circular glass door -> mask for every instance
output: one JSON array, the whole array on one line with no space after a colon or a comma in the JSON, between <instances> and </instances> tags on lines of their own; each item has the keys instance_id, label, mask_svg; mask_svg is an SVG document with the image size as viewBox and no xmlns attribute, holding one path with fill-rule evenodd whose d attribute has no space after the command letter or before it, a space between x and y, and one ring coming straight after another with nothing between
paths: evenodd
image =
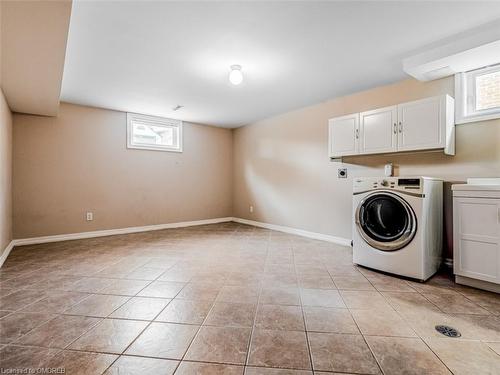
<instances>
[{"instance_id":1,"label":"circular glass door","mask_svg":"<svg viewBox=\"0 0 500 375\"><path fill-rule=\"evenodd\" d=\"M377 192L369 195L361 201L356 211L356 223L358 231L364 240L373 247L380 250L391 251L400 249L407 245L413 238L416 232L416 220L414 212L407 202L399 196L395 194L387 192Z\"/></svg>"}]
</instances>

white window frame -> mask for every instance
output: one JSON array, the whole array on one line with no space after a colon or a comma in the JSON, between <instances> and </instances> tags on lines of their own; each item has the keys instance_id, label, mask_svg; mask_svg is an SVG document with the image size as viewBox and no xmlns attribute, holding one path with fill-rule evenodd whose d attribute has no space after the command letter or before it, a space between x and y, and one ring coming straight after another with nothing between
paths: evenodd
<instances>
[{"instance_id":1,"label":"white window frame","mask_svg":"<svg viewBox=\"0 0 500 375\"><path fill-rule=\"evenodd\" d=\"M156 151L179 152L183 152L183 122L179 120L133 113L127 113L127 148L130 149L151 150ZM179 139L179 143L178 147L155 145L134 144L132 141L132 121L138 121L161 127L175 127L178 129Z\"/></svg>"},{"instance_id":2,"label":"white window frame","mask_svg":"<svg viewBox=\"0 0 500 375\"><path fill-rule=\"evenodd\" d=\"M474 107L476 100L475 80L477 76L493 72L500 71L500 65L494 65L463 73L457 73L455 76L455 93L456 107L455 120L456 124L459 124L496 119L500 118L500 108L494 108L476 111Z\"/></svg>"}]
</instances>

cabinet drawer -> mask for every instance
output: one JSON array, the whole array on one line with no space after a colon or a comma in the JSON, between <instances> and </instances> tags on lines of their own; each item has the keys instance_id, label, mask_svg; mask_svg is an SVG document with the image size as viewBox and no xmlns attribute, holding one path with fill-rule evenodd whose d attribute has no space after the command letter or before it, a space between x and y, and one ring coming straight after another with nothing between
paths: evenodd
<instances>
[{"instance_id":1,"label":"cabinet drawer","mask_svg":"<svg viewBox=\"0 0 500 375\"><path fill-rule=\"evenodd\" d=\"M468 236L487 237L498 238L498 212L499 206L497 200L468 198L458 200L460 203L459 207L460 221L460 232L462 236Z\"/></svg>"},{"instance_id":2,"label":"cabinet drawer","mask_svg":"<svg viewBox=\"0 0 500 375\"><path fill-rule=\"evenodd\" d=\"M460 273L465 276L478 278L486 280L496 279L499 274L499 258L498 245L495 243L491 243L462 239L460 243L460 257L459 264L461 265Z\"/></svg>"},{"instance_id":3,"label":"cabinet drawer","mask_svg":"<svg viewBox=\"0 0 500 375\"><path fill-rule=\"evenodd\" d=\"M454 197L454 273L458 275L495 283L500 284L500 199L488 198L472 198Z\"/></svg>"}]
</instances>

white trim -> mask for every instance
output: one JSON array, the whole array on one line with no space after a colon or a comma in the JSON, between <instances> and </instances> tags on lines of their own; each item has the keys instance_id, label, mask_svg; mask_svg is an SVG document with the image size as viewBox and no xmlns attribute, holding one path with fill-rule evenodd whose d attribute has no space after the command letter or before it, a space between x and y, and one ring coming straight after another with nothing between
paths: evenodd
<instances>
[{"instance_id":1,"label":"white trim","mask_svg":"<svg viewBox=\"0 0 500 375\"><path fill-rule=\"evenodd\" d=\"M467 277L458 275L455 275L455 282L458 284L464 285L493 292L496 293L500 293L500 285L496 283L481 280Z\"/></svg>"},{"instance_id":2,"label":"white trim","mask_svg":"<svg viewBox=\"0 0 500 375\"><path fill-rule=\"evenodd\" d=\"M65 234L19 239L12 240L10 246L20 246L81 239L143 232L166 229L178 228L203 225L220 223L225 222L235 222L269 229L334 243L341 245L348 246L352 245L350 239L293 228L234 217L224 217L222 218L208 219L192 221L151 225L103 230L84 232Z\"/></svg>"},{"instance_id":3,"label":"white trim","mask_svg":"<svg viewBox=\"0 0 500 375\"><path fill-rule=\"evenodd\" d=\"M55 242L117 235L168 229L195 226L228 222L235 222L269 229L297 235L309 238L321 240L334 243L345 246L351 246L351 240L346 238L338 237L294 228L233 217L217 218L182 222L142 226L103 230L75 233L17 239L11 241L2 254L0 258L0 267L1 267L14 247L17 246L30 245Z\"/></svg>"},{"instance_id":4,"label":"white trim","mask_svg":"<svg viewBox=\"0 0 500 375\"><path fill-rule=\"evenodd\" d=\"M475 79L477 76L494 72L500 71L500 65L495 65L475 70L455 74L455 86L456 108L455 114L456 124L463 124L475 122L491 120L500 118L500 110L498 107L482 110L475 110L474 106L476 90L475 89Z\"/></svg>"},{"instance_id":5,"label":"white trim","mask_svg":"<svg viewBox=\"0 0 500 375\"><path fill-rule=\"evenodd\" d=\"M446 268L453 269L453 258L444 258L443 263Z\"/></svg>"},{"instance_id":6,"label":"white trim","mask_svg":"<svg viewBox=\"0 0 500 375\"><path fill-rule=\"evenodd\" d=\"M232 221L232 217L226 217L222 218L208 219L201 220L172 223L143 226L121 228L115 229L84 232L76 233L36 237L13 240L15 246L29 245L80 239L126 234L150 231L166 229L187 227L194 226L227 222Z\"/></svg>"},{"instance_id":7,"label":"white trim","mask_svg":"<svg viewBox=\"0 0 500 375\"><path fill-rule=\"evenodd\" d=\"M483 115L469 116L463 116L456 121L456 124L459 125L476 122L492 120L500 118L500 113L496 113L496 114Z\"/></svg>"},{"instance_id":8,"label":"white trim","mask_svg":"<svg viewBox=\"0 0 500 375\"><path fill-rule=\"evenodd\" d=\"M15 244L15 240L12 240L3 251L1 256L0 257L0 269L9 255L12 249L14 248Z\"/></svg>"},{"instance_id":9,"label":"white trim","mask_svg":"<svg viewBox=\"0 0 500 375\"><path fill-rule=\"evenodd\" d=\"M250 225L282 232L293 234L304 237L326 241L345 246L351 246L351 239L344 238L315 232L312 232L300 229L278 225L239 218L234 217L232 221L239 223Z\"/></svg>"}]
</instances>

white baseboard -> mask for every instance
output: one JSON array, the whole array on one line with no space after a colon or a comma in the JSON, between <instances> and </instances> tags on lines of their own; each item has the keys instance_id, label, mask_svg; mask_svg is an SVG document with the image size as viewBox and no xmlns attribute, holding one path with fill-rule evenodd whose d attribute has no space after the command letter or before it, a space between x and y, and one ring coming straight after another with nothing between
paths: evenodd
<instances>
[{"instance_id":1,"label":"white baseboard","mask_svg":"<svg viewBox=\"0 0 500 375\"><path fill-rule=\"evenodd\" d=\"M232 221L232 217L225 217L223 218L208 219L192 221L153 225L132 227L84 232L67 234L56 235L18 239L13 240L15 246L38 244L71 240L99 237L142 232L185 227L219 223Z\"/></svg>"},{"instance_id":2,"label":"white baseboard","mask_svg":"<svg viewBox=\"0 0 500 375\"><path fill-rule=\"evenodd\" d=\"M443 261L443 263L446 268L453 269L453 259L451 258L444 258Z\"/></svg>"},{"instance_id":3,"label":"white baseboard","mask_svg":"<svg viewBox=\"0 0 500 375\"><path fill-rule=\"evenodd\" d=\"M1 268L14 246L30 245L55 242L118 235L166 229L186 227L220 223L233 221L239 223L251 225L301 236L330 242L346 246L350 246L352 240L344 238L288 227L232 217L225 217L221 218L172 223L114 229L65 234L19 239L15 239L11 241L0 257L0 266Z\"/></svg>"},{"instance_id":4,"label":"white baseboard","mask_svg":"<svg viewBox=\"0 0 500 375\"><path fill-rule=\"evenodd\" d=\"M345 246L351 246L351 239L344 238L315 232L312 232L300 229L272 224L234 217L233 220L235 222L264 228L287 233L293 234L304 237L326 241Z\"/></svg>"},{"instance_id":5,"label":"white baseboard","mask_svg":"<svg viewBox=\"0 0 500 375\"><path fill-rule=\"evenodd\" d=\"M13 248L14 248L15 244L15 240L12 240L7 246L4 250L0 257L0 267L2 267L2 266Z\"/></svg>"},{"instance_id":6,"label":"white baseboard","mask_svg":"<svg viewBox=\"0 0 500 375\"><path fill-rule=\"evenodd\" d=\"M462 276L458 275L455 275L455 279L456 283L469 286L474 288L483 289L492 292L496 293L500 293L500 285L496 283L480 280Z\"/></svg>"}]
</instances>

